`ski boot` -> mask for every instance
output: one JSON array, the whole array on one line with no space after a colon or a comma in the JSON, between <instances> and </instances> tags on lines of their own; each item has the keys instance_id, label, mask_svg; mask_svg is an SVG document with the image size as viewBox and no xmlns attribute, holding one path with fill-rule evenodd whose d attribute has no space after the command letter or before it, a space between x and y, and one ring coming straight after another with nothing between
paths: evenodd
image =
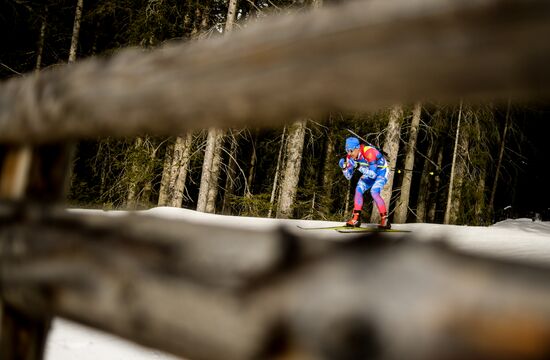
<instances>
[{"instance_id":1,"label":"ski boot","mask_svg":"<svg viewBox=\"0 0 550 360\"><path fill-rule=\"evenodd\" d=\"M361 210L355 210L354 209L352 218L346 222L345 226L350 227L360 227L361 223Z\"/></svg>"},{"instance_id":2,"label":"ski boot","mask_svg":"<svg viewBox=\"0 0 550 360\"><path fill-rule=\"evenodd\" d=\"M380 214L381 219L380 222L378 226L379 229L391 229L391 225L389 221L387 212L385 212Z\"/></svg>"}]
</instances>

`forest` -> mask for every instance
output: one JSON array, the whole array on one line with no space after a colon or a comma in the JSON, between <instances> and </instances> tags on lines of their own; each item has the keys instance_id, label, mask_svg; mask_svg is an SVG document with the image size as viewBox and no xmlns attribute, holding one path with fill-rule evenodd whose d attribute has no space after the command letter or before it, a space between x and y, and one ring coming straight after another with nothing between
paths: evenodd
<instances>
[{"instance_id":1,"label":"forest","mask_svg":"<svg viewBox=\"0 0 550 360\"><path fill-rule=\"evenodd\" d=\"M349 182L342 174L337 161L345 155L344 139L354 135L383 151L390 164L390 178L382 194L388 203L393 223L417 222L486 225L510 216L547 217L550 204L549 192L545 184L547 170L544 166L544 136L550 128L547 124L548 107L546 103L517 103L513 102L469 103L458 99L450 103L430 103L398 104L376 112L330 113L318 118L289 119L287 125L281 128L206 129L167 137L151 136L89 139L76 144L68 199L70 206L107 209L144 209L156 206L182 207L210 213L265 217L332 220L343 221L351 212L357 173ZM122 48L135 47L150 51L175 41L194 42L235 32L269 16L308 11L331 5L331 1L229 0L187 1L165 0L74 0L42 1L10 0L1 4L0 21L4 37L0 59L0 79L7 79L50 69L90 57L110 57ZM364 208L365 215L376 220L368 194Z\"/></svg>"}]
</instances>

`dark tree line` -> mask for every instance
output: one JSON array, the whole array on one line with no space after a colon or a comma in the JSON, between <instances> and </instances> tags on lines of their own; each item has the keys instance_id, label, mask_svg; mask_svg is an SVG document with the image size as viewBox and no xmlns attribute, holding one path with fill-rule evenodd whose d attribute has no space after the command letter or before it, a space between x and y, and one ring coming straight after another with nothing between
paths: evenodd
<instances>
[{"instance_id":1,"label":"dark tree line","mask_svg":"<svg viewBox=\"0 0 550 360\"><path fill-rule=\"evenodd\" d=\"M393 181L387 195L395 222L444 222L468 224L487 224L501 217L502 209L516 200L517 190L525 176L530 144L521 132L531 117L541 117L542 106L535 108L510 104L462 104L458 98L455 105L426 103L400 106L390 127L392 109L384 109L377 113L329 114L320 119L301 119L302 126L298 138L293 135L292 118L284 129L223 129L223 133L212 146L219 150L210 161L220 167L211 173L215 181L206 195L206 211L227 214L341 220L349 214L356 176L349 183L341 174L336 162L344 155L343 144L350 130L381 149L391 145L397 151L392 163ZM135 139L108 138L85 141L78 144L69 201L75 206L89 206L105 208L146 208L160 204L195 209L201 196L201 181L205 172L204 162L208 130L187 134L174 134L173 138L142 137ZM168 41L195 41L225 34L229 1L124 0L120 1L84 0L76 57L108 56L121 47L136 46L146 49L158 47ZM0 75L3 79L66 63L69 57L77 0L43 1L4 1L0 13L4 37L0 62ZM309 10L320 2L290 1L255 1L236 2L234 32L269 14ZM292 175L299 180L292 190L285 187L285 179ZM286 197L291 199L290 207L281 205ZM365 212L370 213L370 207L365 206ZM299 148L298 155L290 152Z\"/></svg>"}]
</instances>

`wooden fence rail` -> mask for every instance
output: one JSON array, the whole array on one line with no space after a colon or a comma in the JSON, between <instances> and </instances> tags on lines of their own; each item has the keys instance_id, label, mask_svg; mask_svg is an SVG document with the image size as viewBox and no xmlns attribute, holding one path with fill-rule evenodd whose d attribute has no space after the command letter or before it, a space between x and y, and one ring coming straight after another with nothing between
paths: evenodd
<instances>
[{"instance_id":1,"label":"wooden fence rail","mask_svg":"<svg viewBox=\"0 0 550 360\"><path fill-rule=\"evenodd\" d=\"M117 218L69 213L54 204L62 203L70 155L67 142L104 135L173 134L209 126L276 126L297 117L320 115L331 110L374 110L390 104L421 100L450 101L457 99L496 100L510 97L517 100L549 99L550 87L550 2L543 0L380 0L351 2L315 12L271 19L225 37L188 44L173 44L154 51L125 50L112 57L93 59L0 83L0 208L0 359L42 359L49 326L54 316L63 316L190 359L344 359L385 358L432 359L497 358L547 359L550 355L550 269L463 255L447 247L422 244L403 238L392 243L371 236L348 242L326 241L280 229L259 231L197 225L136 215Z\"/></svg>"},{"instance_id":2,"label":"wooden fence rail","mask_svg":"<svg viewBox=\"0 0 550 360\"><path fill-rule=\"evenodd\" d=\"M377 110L387 105L424 100L457 102L460 98L473 100L528 99L548 98L550 93L550 42L543 40L550 37L550 3L545 0L379 0L347 2L341 6L304 14L271 19L223 37L192 43L174 44L154 51L126 50L110 58L97 58L8 82L0 86L0 142L42 142L101 136L184 133L188 129L210 127L275 126L302 116L317 116L332 110Z\"/></svg>"},{"instance_id":3,"label":"wooden fence rail","mask_svg":"<svg viewBox=\"0 0 550 360\"><path fill-rule=\"evenodd\" d=\"M283 230L261 231L216 227L206 231L202 225L135 215L120 217L72 214L41 207L11 205L2 209L0 282L4 300L27 313L60 315L192 359L232 359L285 358L290 355L305 359L328 359L399 358L405 354L411 359L516 358L544 359L550 356L550 270L457 254L451 249L399 239L392 241L371 236L348 242L323 241Z\"/></svg>"}]
</instances>

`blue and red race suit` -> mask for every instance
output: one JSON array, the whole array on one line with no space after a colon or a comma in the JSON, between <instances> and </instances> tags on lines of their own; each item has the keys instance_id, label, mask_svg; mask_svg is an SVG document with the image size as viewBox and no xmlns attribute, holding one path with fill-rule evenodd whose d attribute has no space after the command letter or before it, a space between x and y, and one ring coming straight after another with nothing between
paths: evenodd
<instances>
[{"instance_id":1,"label":"blue and red race suit","mask_svg":"<svg viewBox=\"0 0 550 360\"><path fill-rule=\"evenodd\" d=\"M386 205L383 199L380 195L381 191L388 179L388 168L386 160L379 150L373 147L367 145L361 144L359 154L356 160L349 156L349 153L346 157L346 161L342 170L345 177L350 180L356 168L362 175L358 181L355 192L354 201L354 210L362 210L363 204L363 197L365 192L370 189L370 192L380 214L386 213Z\"/></svg>"}]
</instances>

